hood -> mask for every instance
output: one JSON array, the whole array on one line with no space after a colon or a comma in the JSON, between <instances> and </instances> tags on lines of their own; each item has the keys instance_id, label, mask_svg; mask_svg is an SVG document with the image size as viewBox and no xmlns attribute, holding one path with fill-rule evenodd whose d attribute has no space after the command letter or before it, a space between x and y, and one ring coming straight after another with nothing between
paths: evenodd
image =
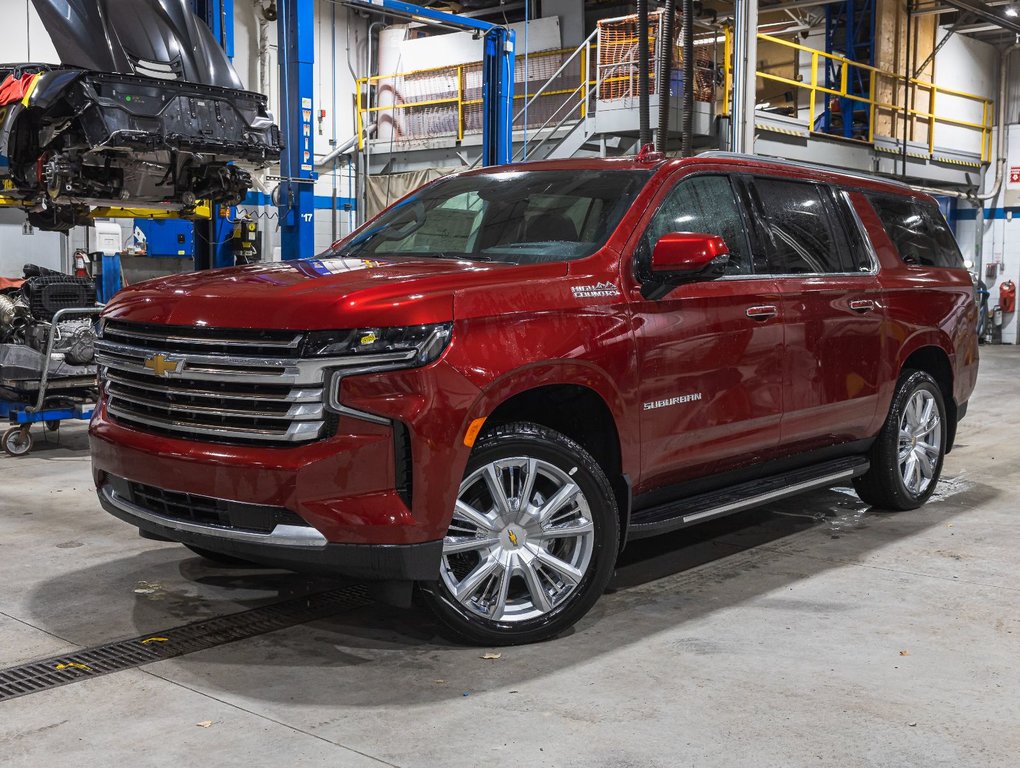
<instances>
[{"instance_id":1,"label":"hood","mask_svg":"<svg viewBox=\"0 0 1020 768\"><path fill-rule=\"evenodd\" d=\"M119 292L104 312L104 316L133 322L173 325L203 325L221 328L257 328L307 330L412 325L452 321L454 293L496 283L505 284L508 301L518 301L532 280L548 285L550 279L567 274L565 264L549 264L526 268L500 263L483 263L406 257L374 261L355 259L318 259L255 265L172 276L144 282Z\"/></svg>"},{"instance_id":2,"label":"hood","mask_svg":"<svg viewBox=\"0 0 1020 768\"><path fill-rule=\"evenodd\" d=\"M190 0L33 0L34 5L55 47L62 64L91 70L190 82L241 90L242 84L225 53L208 28L191 10Z\"/></svg>"}]
</instances>

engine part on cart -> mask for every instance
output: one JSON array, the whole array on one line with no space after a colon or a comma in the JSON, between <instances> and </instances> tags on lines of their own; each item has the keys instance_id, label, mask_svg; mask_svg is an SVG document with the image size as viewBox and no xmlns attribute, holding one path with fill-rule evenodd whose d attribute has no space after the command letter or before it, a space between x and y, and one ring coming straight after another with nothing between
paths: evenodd
<instances>
[{"instance_id":1,"label":"engine part on cart","mask_svg":"<svg viewBox=\"0 0 1020 768\"><path fill-rule=\"evenodd\" d=\"M0 391L0 397L9 400L13 393L16 398L29 399L32 392L38 390L46 360L46 353L50 351L48 376L51 389L61 397L90 397L95 386L95 317L66 313L53 325L54 316L61 310L87 310L95 307L96 293L92 279L73 277L31 264L24 267L26 279L21 286L0 291Z\"/></svg>"},{"instance_id":2,"label":"engine part on cart","mask_svg":"<svg viewBox=\"0 0 1020 768\"><path fill-rule=\"evenodd\" d=\"M32 322L31 314L20 293L19 289L0 294L0 343L26 343L26 332Z\"/></svg>"},{"instance_id":3,"label":"engine part on cart","mask_svg":"<svg viewBox=\"0 0 1020 768\"><path fill-rule=\"evenodd\" d=\"M62 309L71 308L81 308L94 306L96 302L96 291L94 281L88 278L82 278L59 274L54 274L29 278L22 287L22 294L34 318L39 321L51 321L55 313Z\"/></svg>"},{"instance_id":4,"label":"engine part on cart","mask_svg":"<svg viewBox=\"0 0 1020 768\"><path fill-rule=\"evenodd\" d=\"M0 334L5 329L12 325L15 319L17 311L17 306L12 298L5 295L0 295Z\"/></svg>"},{"instance_id":5,"label":"engine part on cart","mask_svg":"<svg viewBox=\"0 0 1020 768\"><path fill-rule=\"evenodd\" d=\"M22 389L22 384L38 381L41 376L45 354L26 345L14 344L0 344L0 388ZM59 384L59 380L76 377L85 379L84 384L88 387L94 386L96 371L95 366L74 364L59 355L55 355L50 364L49 373L50 380Z\"/></svg>"},{"instance_id":6,"label":"engine part on cart","mask_svg":"<svg viewBox=\"0 0 1020 768\"><path fill-rule=\"evenodd\" d=\"M23 272L25 279L42 276L65 276L61 272L47 268L34 264L25 264L23 267Z\"/></svg>"}]
</instances>

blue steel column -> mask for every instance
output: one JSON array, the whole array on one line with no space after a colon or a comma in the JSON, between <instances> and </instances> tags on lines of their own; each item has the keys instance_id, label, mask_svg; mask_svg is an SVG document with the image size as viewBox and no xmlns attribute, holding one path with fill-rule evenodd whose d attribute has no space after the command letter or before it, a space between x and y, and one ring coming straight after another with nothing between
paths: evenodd
<instances>
[{"instance_id":1,"label":"blue steel column","mask_svg":"<svg viewBox=\"0 0 1020 768\"><path fill-rule=\"evenodd\" d=\"M235 24L234 19L234 0L192 0L192 6L196 14L206 22L218 43L223 47L228 57L232 59L234 55Z\"/></svg>"},{"instance_id":2,"label":"blue steel column","mask_svg":"<svg viewBox=\"0 0 1020 768\"><path fill-rule=\"evenodd\" d=\"M510 164L512 157L512 128L515 68L515 32L505 27L494 27L485 34L483 68L483 138L482 165Z\"/></svg>"},{"instance_id":3,"label":"blue steel column","mask_svg":"<svg viewBox=\"0 0 1020 768\"><path fill-rule=\"evenodd\" d=\"M313 128L314 0L280 0L278 25L281 68L280 124L285 147L281 160L281 181L278 201L282 235L282 257L286 260L314 256L315 198Z\"/></svg>"}]
</instances>

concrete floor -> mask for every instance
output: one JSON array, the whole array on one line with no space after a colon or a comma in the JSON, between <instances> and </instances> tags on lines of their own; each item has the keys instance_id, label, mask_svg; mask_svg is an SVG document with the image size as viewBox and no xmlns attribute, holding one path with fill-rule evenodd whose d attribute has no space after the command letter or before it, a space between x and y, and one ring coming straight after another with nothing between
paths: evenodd
<instances>
[{"instance_id":1,"label":"concrete floor","mask_svg":"<svg viewBox=\"0 0 1020 768\"><path fill-rule=\"evenodd\" d=\"M1020 753L1020 518L1015 514L1020 443L1020 348L984 348L981 381L936 499L919 512L874 514L844 489L823 492L633 547L624 556L615 586L570 636L538 646L502 649L499 660L482 660L484 649L456 647L440 639L427 615L375 605L269 635L0 703L0 764L6 766L442 766L448 768L486 766L722 766L1017 766ZM98 508L91 488L84 430L77 424L26 459L0 459L0 667L252 607L319 586L289 573L211 567L179 546L144 541Z\"/></svg>"}]
</instances>

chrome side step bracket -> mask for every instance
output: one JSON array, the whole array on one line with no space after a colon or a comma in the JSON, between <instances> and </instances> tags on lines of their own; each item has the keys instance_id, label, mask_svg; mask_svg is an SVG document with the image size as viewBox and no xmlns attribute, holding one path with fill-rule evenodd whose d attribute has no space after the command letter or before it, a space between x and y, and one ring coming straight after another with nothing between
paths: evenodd
<instances>
[{"instance_id":1,"label":"chrome side step bracket","mask_svg":"<svg viewBox=\"0 0 1020 768\"><path fill-rule=\"evenodd\" d=\"M805 468L732 486L725 489L693 496L633 512L627 534L631 540L665 533L694 524L742 511L784 498L850 481L868 471L869 463L866 458L858 457L831 461Z\"/></svg>"}]
</instances>

